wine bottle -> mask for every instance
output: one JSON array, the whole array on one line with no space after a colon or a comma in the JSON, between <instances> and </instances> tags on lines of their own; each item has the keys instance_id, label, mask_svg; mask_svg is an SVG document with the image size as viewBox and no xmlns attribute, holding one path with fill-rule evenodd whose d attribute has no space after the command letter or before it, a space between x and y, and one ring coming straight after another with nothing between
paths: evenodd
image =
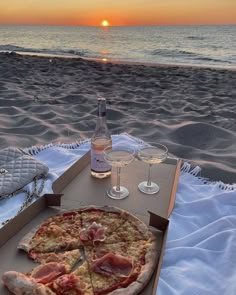
<instances>
[{"instance_id":1,"label":"wine bottle","mask_svg":"<svg viewBox=\"0 0 236 295\"><path fill-rule=\"evenodd\" d=\"M111 148L112 144L112 141L110 133L107 126L106 119L106 99L102 97L98 97L98 107L97 120L95 130L93 135L91 139L91 175L96 178L105 178L111 175L111 167L104 159L103 151L106 147L110 146Z\"/></svg>"}]
</instances>

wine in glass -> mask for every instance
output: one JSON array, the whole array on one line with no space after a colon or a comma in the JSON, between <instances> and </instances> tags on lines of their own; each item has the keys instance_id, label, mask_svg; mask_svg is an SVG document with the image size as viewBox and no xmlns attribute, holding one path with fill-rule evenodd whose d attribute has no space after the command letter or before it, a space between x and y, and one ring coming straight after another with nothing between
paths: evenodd
<instances>
[{"instance_id":1,"label":"wine in glass","mask_svg":"<svg viewBox=\"0 0 236 295\"><path fill-rule=\"evenodd\" d=\"M138 153L138 157L144 162L149 164L148 171L148 176L147 181L142 181L144 182L139 183L138 187L140 191L146 194L153 194L158 193L160 189L157 183L151 181L151 168L153 164L157 164L162 162L166 159L168 154L168 150L167 147L161 144L157 143L150 143L145 145L144 145L139 149Z\"/></svg>"},{"instance_id":2,"label":"wine in glass","mask_svg":"<svg viewBox=\"0 0 236 295\"><path fill-rule=\"evenodd\" d=\"M123 186L120 185L120 176L121 168L126 166L131 163L134 159L135 155L135 150L126 146L127 145L112 145L112 147L108 147L104 149L104 158L106 162L112 166L117 168L117 182L116 186L114 186L107 191L107 195L111 198L116 199L122 199L126 198L129 194L129 192L127 188Z\"/></svg>"}]
</instances>

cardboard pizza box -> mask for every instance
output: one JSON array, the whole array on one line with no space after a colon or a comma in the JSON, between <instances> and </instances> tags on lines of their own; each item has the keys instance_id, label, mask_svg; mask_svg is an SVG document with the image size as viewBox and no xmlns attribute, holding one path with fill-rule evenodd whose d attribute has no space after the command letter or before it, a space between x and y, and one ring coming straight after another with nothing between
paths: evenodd
<instances>
[{"instance_id":1,"label":"cardboard pizza box","mask_svg":"<svg viewBox=\"0 0 236 295\"><path fill-rule=\"evenodd\" d=\"M154 295L156 292L158 281L168 228L168 218L173 208L174 204L177 187L180 168L180 161L173 159L169 159L163 164L154 165L152 172L152 179L158 182L160 189L160 193L153 195L145 195L138 191L137 184L147 178L147 165L139 161L135 161L131 164L123 169L121 173L121 184L127 186L130 192L130 196L123 200L112 200L106 196L106 191L116 180L116 174L114 170L110 178L101 180L95 179L90 176L90 153L88 152L58 178L53 184L53 188L54 194L46 195L39 199L0 229L0 278L6 270L14 270L26 273L36 265L29 259L23 251L17 250L17 245L21 238L37 225L39 225L44 219L57 213L62 209L74 209L86 205L97 205L101 206L108 205L119 207L124 209L135 215L147 224L157 228L159 261L157 265L157 269L152 278L146 287L141 293L141 295ZM0 295L6 295L11 293L0 283Z\"/></svg>"}]
</instances>

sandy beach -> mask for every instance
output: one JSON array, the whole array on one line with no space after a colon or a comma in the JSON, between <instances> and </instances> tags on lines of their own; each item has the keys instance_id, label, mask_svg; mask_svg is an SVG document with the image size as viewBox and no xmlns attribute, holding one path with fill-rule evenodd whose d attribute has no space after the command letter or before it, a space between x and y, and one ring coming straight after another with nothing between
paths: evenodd
<instances>
[{"instance_id":1,"label":"sandy beach","mask_svg":"<svg viewBox=\"0 0 236 295\"><path fill-rule=\"evenodd\" d=\"M12 145L22 147L29 147L33 145L43 145L54 141L69 142L77 141L91 137L95 126L97 99L99 95L108 98L108 125L112 135L125 132L147 141L154 140L166 144L172 154L191 161L195 165L203 167L202 176L214 180L221 180L227 183L236 183L236 176L236 90L235 86L236 78L236 70L209 68L128 64L92 61L82 59L46 57L19 55L15 53L0 53L0 149Z\"/></svg>"}]
</instances>

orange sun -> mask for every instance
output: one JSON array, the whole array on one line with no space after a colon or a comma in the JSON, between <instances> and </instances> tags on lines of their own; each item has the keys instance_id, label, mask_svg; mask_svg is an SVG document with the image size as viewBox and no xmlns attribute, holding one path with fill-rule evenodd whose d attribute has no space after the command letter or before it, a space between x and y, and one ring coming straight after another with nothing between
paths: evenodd
<instances>
[{"instance_id":1,"label":"orange sun","mask_svg":"<svg viewBox=\"0 0 236 295\"><path fill-rule=\"evenodd\" d=\"M107 20L103 20L101 23L102 26L105 27L109 26L110 25L108 21Z\"/></svg>"}]
</instances>

